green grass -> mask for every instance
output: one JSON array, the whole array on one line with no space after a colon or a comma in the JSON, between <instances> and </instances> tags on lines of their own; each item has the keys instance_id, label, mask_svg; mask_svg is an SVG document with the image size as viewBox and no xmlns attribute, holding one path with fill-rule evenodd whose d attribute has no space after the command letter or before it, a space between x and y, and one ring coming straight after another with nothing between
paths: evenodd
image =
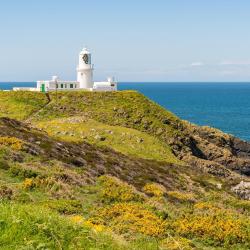
<instances>
[{"instance_id":1,"label":"green grass","mask_svg":"<svg viewBox=\"0 0 250 250\"><path fill-rule=\"evenodd\" d=\"M47 99L45 95L41 93L31 92L21 91L17 92L11 91L0 91L0 117L5 117L14 118L20 120L26 119L30 115L34 112L38 111L41 107L47 103Z\"/></svg>"},{"instance_id":2,"label":"green grass","mask_svg":"<svg viewBox=\"0 0 250 250\"><path fill-rule=\"evenodd\" d=\"M41 110L36 116L32 117L31 121L49 121L56 118L64 118L74 116L80 116L93 119L107 125L131 128L144 132L157 137L161 140L166 143L174 136L181 135L180 128L185 125L181 120L172 113L166 110L141 94L135 91L101 92L69 91L54 93L56 92L50 92L51 103L43 109L41 109L47 101L46 96L41 93L23 92L0 92L0 99L3 105L0 111L0 115L22 120L27 118L36 111Z\"/></svg>"},{"instance_id":3,"label":"green grass","mask_svg":"<svg viewBox=\"0 0 250 250\"><path fill-rule=\"evenodd\" d=\"M163 108L136 91L101 92L86 92L82 91L80 92L59 92L56 96L55 92L50 94L52 100L51 104L41 112L37 118L39 120L47 120L56 117L69 117L75 115L80 115L89 118L91 118L102 123L110 125L117 125L132 128L155 135L156 134L160 135L166 133L170 135L179 132L176 126L181 126L182 122L178 117ZM160 127L162 131L159 130Z\"/></svg>"},{"instance_id":4,"label":"green grass","mask_svg":"<svg viewBox=\"0 0 250 250\"><path fill-rule=\"evenodd\" d=\"M44 94L28 92L0 92L0 115L21 120L29 119L32 124L48 132L48 138L43 132L18 126L18 128L1 123L3 135L16 136L24 140L28 149L39 148L39 155L34 155L31 151L14 149L1 145L0 150L0 249L129 249L133 250L186 249L248 249L247 235L249 215L249 201L241 201L229 191L226 179L219 178L185 165L174 156L169 145L173 140L180 141L186 137L183 127L188 128L187 124L174 115L135 91L124 91L108 93L78 91L80 92L66 92L50 93L52 101L46 107L47 99ZM129 193L126 189L129 183L132 187L128 189L141 197L137 201L138 209L144 206L144 216L138 215L135 226L132 218L134 214L124 216L116 211L109 221L105 221L106 217L98 218L100 211L108 211L122 200L125 207L135 201L126 198ZM147 211L166 222L166 230L163 237L149 237L141 231L133 232L134 228L146 227L142 217L148 215ZM219 240L212 237L217 231L214 225L220 226L227 223L230 237L231 218L239 218L237 233L245 235L240 242L237 238L230 246L225 237ZM143 190L144 184L160 183L167 189L162 197L146 195ZM72 216L82 217L86 223L93 215L107 227L101 232L95 229L95 225L89 226L72 221ZM108 174L117 176L114 186L108 181L105 186L98 181L97 176ZM208 216L213 217L216 213L220 215L219 220L203 225ZM125 228L123 224L132 224L126 231L113 230L110 225L115 222L114 226ZM78 167L71 161L71 157L75 160L80 157L86 162ZM180 223L186 218L196 223L188 228ZM35 185L25 186L27 179ZM191 194L195 199L183 199ZM125 220L120 225L117 216ZM217 184L222 184L223 188L218 190ZM91 144L76 144L86 141ZM194 228L200 223L200 229ZM225 221L224 211L228 217ZM118 154L109 148L122 153ZM100 195L105 191L105 196ZM108 201L106 197L112 197Z\"/></svg>"},{"instance_id":5,"label":"green grass","mask_svg":"<svg viewBox=\"0 0 250 250\"><path fill-rule=\"evenodd\" d=\"M73 223L69 218L61 216L40 206L2 203L0 206L0 248L4 250L11 249L73 249L126 249L118 245L112 237L106 234L96 233L89 228Z\"/></svg>"},{"instance_id":6,"label":"green grass","mask_svg":"<svg viewBox=\"0 0 250 250\"><path fill-rule=\"evenodd\" d=\"M117 126L112 126L101 123L94 120L87 120L80 117L72 117L70 118L59 118L49 121L44 121L36 123L37 127L44 129L51 136L68 141L75 142L80 142L85 141L98 146L108 146L121 153L145 159L151 159L173 163L181 164L182 162L176 158L167 144L162 142L156 138L138 130Z\"/></svg>"},{"instance_id":7,"label":"green grass","mask_svg":"<svg viewBox=\"0 0 250 250\"><path fill-rule=\"evenodd\" d=\"M22 120L31 117L31 122L37 123L52 135L59 137L65 140L78 141L84 139L91 143L94 143L100 146L108 146L119 152L130 155L148 159L152 159L174 163L181 163L172 153L168 143L172 138L181 132L176 127L181 126L182 121L170 112L164 109L137 92L133 91L124 91L104 93L102 92L91 92L79 91L50 93L51 103L43 109L42 107L47 102L46 98L42 93L23 92L4 92L0 93L0 100L5 104L0 115ZM67 124L67 120L65 120L65 124L59 119L72 117L74 116L89 120L87 122L71 123ZM58 135L59 129L70 133L75 128L74 135ZM105 137L105 140L99 140L98 136ZM31 115L41 109L41 111L34 116ZM92 125L96 132L89 130ZM108 130L114 131L109 135Z\"/></svg>"}]
</instances>

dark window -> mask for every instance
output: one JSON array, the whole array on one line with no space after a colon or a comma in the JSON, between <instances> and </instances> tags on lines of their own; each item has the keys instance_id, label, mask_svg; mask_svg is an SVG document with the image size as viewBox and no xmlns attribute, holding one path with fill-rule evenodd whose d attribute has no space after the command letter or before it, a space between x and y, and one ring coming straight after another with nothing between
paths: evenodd
<instances>
[{"instance_id":1,"label":"dark window","mask_svg":"<svg viewBox=\"0 0 250 250\"><path fill-rule=\"evenodd\" d=\"M58 84L56 84L56 88L58 88Z\"/></svg>"},{"instance_id":2,"label":"dark window","mask_svg":"<svg viewBox=\"0 0 250 250\"><path fill-rule=\"evenodd\" d=\"M72 84L70 84L70 88L73 88L75 86Z\"/></svg>"},{"instance_id":3,"label":"dark window","mask_svg":"<svg viewBox=\"0 0 250 250\"><path fill-rule=\"evenodd\" d=\"M65 87L63 86L65 85L61 84L61 88Z\"/></svg>"}]
</instances>

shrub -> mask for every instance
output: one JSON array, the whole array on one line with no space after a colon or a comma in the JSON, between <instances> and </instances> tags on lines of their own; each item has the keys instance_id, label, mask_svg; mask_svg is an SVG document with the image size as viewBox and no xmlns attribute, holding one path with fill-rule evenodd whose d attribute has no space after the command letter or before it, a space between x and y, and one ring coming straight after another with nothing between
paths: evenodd
<instances>
[{"instance_id":1,"label":"shrub","mask_svg":"<svg viewBox=\"0 0 250 250\"><path fill-rule=\"evenodd\" d=\"M179 249L188 250L192 250L194 246L191 241L185 238L179 237L168 237L162 241L160 245L162 249L181 250Z\"/></svg>"},{"instance_id":2,"label":"shrub","mask_svg":"<svg viewBox=\"0 0 250 250\"><path fill-rule=\"evenodd\" d=\"M105 201L110 203L113 202L120 202L137 201L142 200L142 196L136 192L136 190L132 186L125 183L114 177L108 176L104 175L106 176L103 176L99 177L100 191L100 195L104 202Z\"/></svg>"},{"instance_id":3,"label":"shrub","mask_svg":"<svg viewBox=\"0 0 250 250\"><path fill-rule=\"evenodd\" d=\"M160 197L162 197L166 191L165 187L159 184L155 183L150 183L146 184L143 188L143 191L147 194L151 196Z\"/></svg>"},{"instance_id":4,"label":"shrub","mask_svg":"<svg viewBox=\"0 0 250 250\"><path fill-rule=\"evenodd\" d=\"M210 203L206 202L199 202L195 204L194 207L194 208L198 209L202 209L200 210L205 209L203 210L212 209L217 209L219 208Z\"/></svg>"},{"instance_id":5,"label":"shrub","mask_svg":"<svg viewBox=\"0 0 250 250\"><path fill-rule=\"evenodd\" d=\"M0 188L0 200L4 200L5 199L10 200L12 197L13 193L12 189L4 185L1 185Z\"/></svg>"},{"instance_id":6,"label":"shrub","mask_svg":"<svg viewBox=\"0 0 250 250\"><path fill-rule=\"evenodd\" d=\"M135 233L146 235L148 236L161 237L165 234L166 224L164 220L157 216L152 212L140 204L132 203L117 203L99 210L95 216L89 219L89 222L96 225L102 225L106 226L110 228L114 231L118 233L125 234L129 234L131 235Z\"/></svg>"},{"instance_id":7,"label":"shrub","mask_svg":"<svg viewBox=\"0 0 250 250\"><path fill-rule=\"evenodd\" d=\"M55 185L58 186L59 184L57 182L54 177L49 177L41 178L37 177L35 181L36 182L36 186L38 187L42 187L48 189L52 189Z\"/></svg>"},{"instance_id":8,"label":"shrub","mask_svg":"<svg viewBox=\"0 0 250 250\"><path fill-rule=\"evenodd\" d=\"M10 168L10 167L7 161L3 159L0 159L0 169L7 170Z\"/></svg>"},{"instance_id":9,"label":"shrub","mask_svg":"<svg viewBox=\"0 0 250 250\"><path fill-rule=\"evenodd\" d=\"M36 185L36 184L33 178L26 178L23 182L23 188L26 189L31 189L35 187Z\"/></svg>"},{"instance_id":10,"label":"shrub","mask_svg":"<svg viewBox=\"0 0 250 250\"><path fill-rule=\"evenodd\" d=\"M29 178L33 178L38 176L39 174L39 173L33 170L24 168L18 165L13 165L15 166L11 166L9 170L11 175L14 177Z\"/></svg>"},{"instance_id":11,"label":"shrub","mask_svg":"<svg viewBox=\"0 0 250 250\"><path fill-rule=\"evenodd\" d=\"M195 200L195 196L191 193L187 193L176 191L168 191L167 194L171 200L172 199L177 200L181 202L194 202Z\"/></svg>"},{"instance_id":12,"label":"shrub","mask_svg":"<svg viewBox=\"0 0 250 250\"><path fill-rule=\"evenodd\" d=\"M80 224L83 224L84 222L85 221L83 216L77 215L75 215L71 217L72 222Z\"/></svg>"},{"instance_id":13,"label":"shrub","mask_svg":"<svg viewBox=\"0 0 250 250\"><path fill-rule=\"evenodd\" d=\"M199 205L193 212L184 215L180 218L175 220L171 225L174 230L181 235L189 237L194 237L199 238L215 245L226 245L242 243L248 243L250 248L250 236L249 232L250 228L250 222L248 217L241 216L237 214L227 210L213 207L211 208Z\"/></svg>"},{"instance_id":14,"label":"shrub","mask_svg":"<svg viewBox=\"0 0 250 250\"><path fill-rule=\"evenodd\" d=\"M55 210L61 214L68 214L66 215L81 213L82 211L82 204L80 201L76 200L52 200L45 203L45 206L51 209Z\"/></svg>"},{"instance_id":15,"label":"shrub","mask_svg":"<svg viewBox=\"0 0 250 250\"><path fill-rule=\"evenodd\" d=\"M23 145L23 142L20 140L14 137L0 137L0 146L5 146L9 147L14 150L21 150Z\"/></svg>"}]
</instances>

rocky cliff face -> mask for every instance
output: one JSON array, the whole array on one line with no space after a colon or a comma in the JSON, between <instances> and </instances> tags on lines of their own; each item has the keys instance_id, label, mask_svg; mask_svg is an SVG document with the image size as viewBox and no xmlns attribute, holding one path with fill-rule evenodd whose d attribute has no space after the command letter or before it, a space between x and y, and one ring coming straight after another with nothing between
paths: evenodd
<instances>
[{"instance_id":1,"label":"rocky cliff face","mask_svg":"<svg viewBox=\"0 0 250 250\"><path fill-rule=\"evenodd\" d=\"M186 123L186 125L183 129L184 138L180 138L179 140L184 141L183 145L180 149L175 151L177 155L188 163L197 165L201 164L206 167L210 172L211 168L218 169L218 173L217 174L226 176L230 173L226 170L231 170L243 176L249 176L250 172L250 143L248 143L232 136L224 133L216 129L211 128L207 127L201 127Z\"/></svg>"}]
</instances>

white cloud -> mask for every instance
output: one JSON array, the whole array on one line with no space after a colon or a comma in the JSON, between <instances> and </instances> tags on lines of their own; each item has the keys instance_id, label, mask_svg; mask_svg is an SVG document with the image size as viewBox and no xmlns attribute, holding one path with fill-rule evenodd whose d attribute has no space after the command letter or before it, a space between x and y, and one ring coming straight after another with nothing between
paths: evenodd
<instances>
[{"instance_id":1,"label":"white cloud","mask_svg":"<svg viewBox=\"0 0 250 250\"><path fill-rule=\"evenodd\" d=\"M198 67L206 65L202 62L194 62L189 65L192 67Z\"/></svg>"},{"instance_id":2,"label":"white cloud","mask_svg":"<svg viewBox=\"0 0 250 250\"><path fill-rule=\"evenodd\" d=\"M236 73L238 72L227 70L225 70L221 72L221 75L226 76L230 76L238 74Z\"/></svg>"},{"instance_id":3,"label":"white cloud","mask_svg":"<svg viewBox=\"0 0 250 250\"><path fill-rule=\"evenodd\" d=\"M225 60L227 61L223 61L219 63L219 65L226 66L246 66L250 65L250 61L231 61Z\"/></svg>"}]
</instances>

